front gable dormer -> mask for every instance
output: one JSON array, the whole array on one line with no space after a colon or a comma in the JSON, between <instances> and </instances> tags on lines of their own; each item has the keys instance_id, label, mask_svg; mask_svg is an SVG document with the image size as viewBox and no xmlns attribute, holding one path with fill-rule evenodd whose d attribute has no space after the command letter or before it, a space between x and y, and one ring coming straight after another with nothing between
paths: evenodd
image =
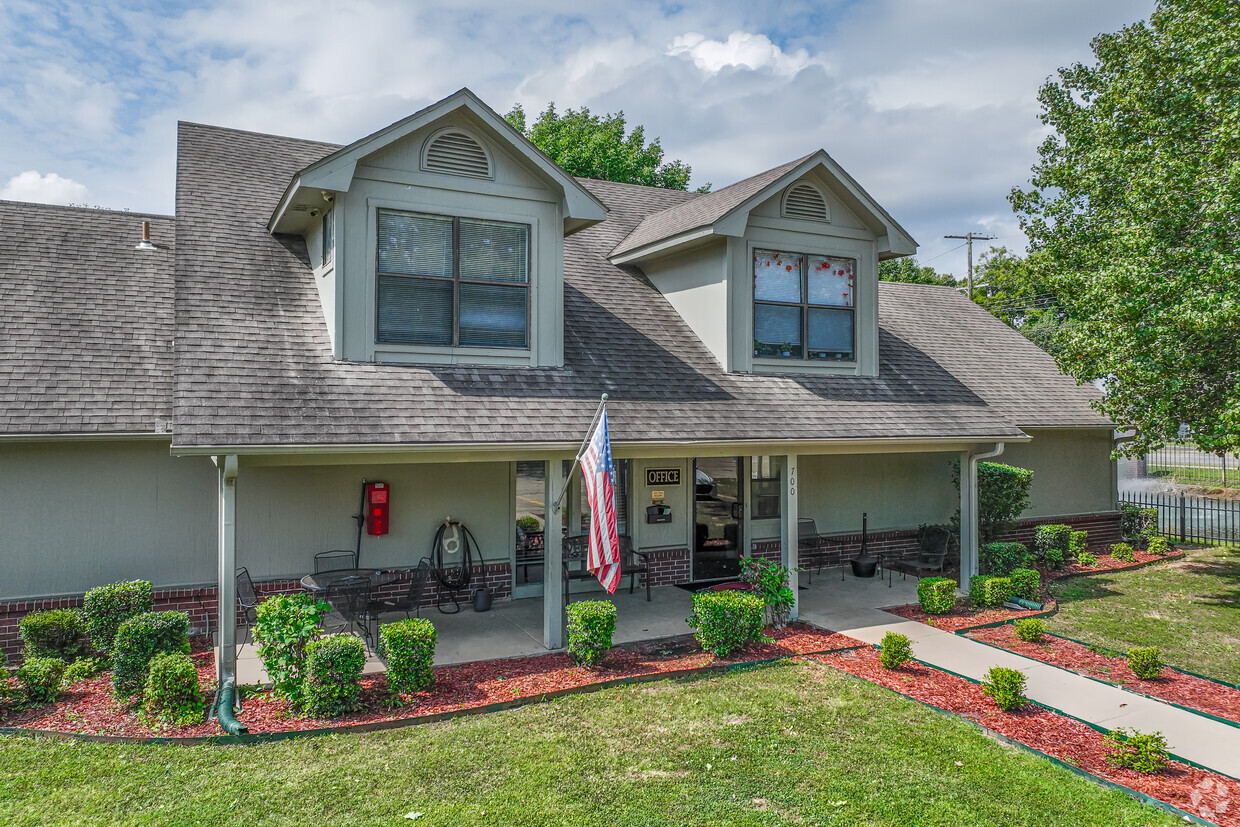
<instances>
[{"instance_id":1,"label":"front gable dormer","mask_svg":"<svg viewBox=\"0 0 1240 827\"><path fill-rule=\"evenodd\" d=\"M334 153L298 173L268 224L272 232L299 234L305 237L336 358L349 361L394 363L556 366L563 364L563 237L606 218L602 204L466 89L429 108Z\"/></svg>"},{"instance_id":2,"label":"front gable dormer","mask_svg":"<svg viewBox=\"0 0 1240 827\"><path fill-rule=\"evenodd\" d=\"M878 376L878 261L914 253L917 244L827 153L820 151L679 206L649 216L610 254L613 264L639 265L726 369L737 372Z\"/></svg>"}]
</instances>

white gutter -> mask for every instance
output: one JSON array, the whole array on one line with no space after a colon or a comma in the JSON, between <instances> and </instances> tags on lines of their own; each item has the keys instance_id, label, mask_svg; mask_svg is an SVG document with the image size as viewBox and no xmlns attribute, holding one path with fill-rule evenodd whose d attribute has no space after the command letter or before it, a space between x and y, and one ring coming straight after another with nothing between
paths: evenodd
<instances>
[{"instance_id":1,"label":"white gutter","mask_svg":"<svg viewBox=\"0 0 1240 827\"><path fill-rule=\"evenodd\" d=\"M978 573L979 549L978 476L978 464L981 460L990 459L1001 455L1005 449L1005 443L1000 440L990 452L970 452L967 457L966 468L962 468L961 483L961 503L960 580L959 587L962 593L968 593L971 577Z\"/></svg>"}]
</instances>

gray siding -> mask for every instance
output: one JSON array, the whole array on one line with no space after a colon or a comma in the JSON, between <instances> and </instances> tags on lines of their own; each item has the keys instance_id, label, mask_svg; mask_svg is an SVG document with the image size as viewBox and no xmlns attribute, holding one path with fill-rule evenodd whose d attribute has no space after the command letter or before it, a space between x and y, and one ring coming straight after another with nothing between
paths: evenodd
<instances>
[{"instance_id":1,"label":"gray siding","mask_svg":"<svg viewBox=\"0 0 1240 827\"><path fill-rule=\"evenodd\" d=\"M31 596L77 593L108 582L139 578L161 585L209 582L215 579L217 475L210 458L172 458L166 440L4 444L0 452L0 599Z\"/></svg>"}]
</instances>

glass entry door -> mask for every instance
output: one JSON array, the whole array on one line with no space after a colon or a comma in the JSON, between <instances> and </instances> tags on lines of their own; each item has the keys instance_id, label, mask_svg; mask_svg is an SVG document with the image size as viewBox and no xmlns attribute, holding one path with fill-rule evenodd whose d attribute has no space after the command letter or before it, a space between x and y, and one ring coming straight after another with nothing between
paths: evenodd
<instances>
[{"instance_id":1,"label":"glass entry door","mask_svg":"<svg viewBox=\"0 0 1240 827\"><path fill-rule=\"evenodd\" d=\"M696 582L737 578L739 574L739 560L741 556L743 506L740 483L741 461L738 457L698 458L694 464L694 540L692 562L692 579Z\"/></svg>"}]
</instances>

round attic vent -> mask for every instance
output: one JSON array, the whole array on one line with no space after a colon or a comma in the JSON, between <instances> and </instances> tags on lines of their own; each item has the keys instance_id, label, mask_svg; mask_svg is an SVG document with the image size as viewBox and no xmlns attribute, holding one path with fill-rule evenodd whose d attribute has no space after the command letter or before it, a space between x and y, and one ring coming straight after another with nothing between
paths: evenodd
<instances>
[{"instance_id":1,"label":"round attic vent","mask_svg":"<svg viewBox=\"0 0 1240 827\"><path fill-rule=\"evenodd\" d=\"M790 188L785 197L783 208L784 217L825 221L829 221L829 215L827 205L823 196L815 186L805 183L799 183Z\"/></svg>"},{"instance_id":2,"label":"round attic vent","mask_svg":"<svg viewBox=\"0 0 1240 827\"><path fill-rule=\"evenodd\" d=\"M445 130L433 136L428 142L424 153L422 167L427 171L473 177L488 178L492 175L489 156L480 144L471 136L461 130Z\"/></svg>"}]
</instances>

